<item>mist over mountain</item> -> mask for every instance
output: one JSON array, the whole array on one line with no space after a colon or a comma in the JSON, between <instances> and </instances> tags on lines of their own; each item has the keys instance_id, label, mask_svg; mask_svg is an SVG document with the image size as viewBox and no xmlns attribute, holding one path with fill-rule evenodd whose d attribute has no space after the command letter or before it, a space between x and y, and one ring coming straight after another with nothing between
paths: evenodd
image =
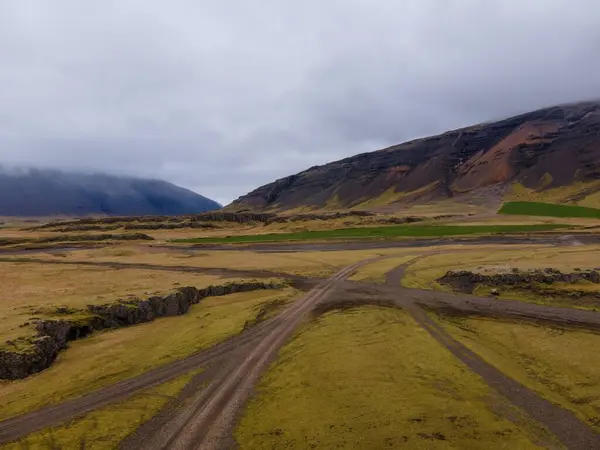
<instances>
[{"instance_id":1,"label":"mist over mountain","mask_svg":"<svg viewBox=\"0 0 600 450\"><path fill-rule=\"evenodd\" d=\"M0 216L22 216L33 217L58 215L81 216L94 214L115 215L170 215L198 213L221 208L220 204L197 193L162 180L115 176L96 173L92 174L68 172L48 169L0 167Z\"/></svg>"}]
</instances>

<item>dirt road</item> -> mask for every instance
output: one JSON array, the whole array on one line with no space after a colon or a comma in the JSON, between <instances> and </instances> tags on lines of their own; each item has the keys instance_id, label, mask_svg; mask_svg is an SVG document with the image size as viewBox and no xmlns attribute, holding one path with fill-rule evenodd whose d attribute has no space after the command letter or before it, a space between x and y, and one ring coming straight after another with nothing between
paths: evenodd
<instances>
[{"instance_id":1,"label":"dirt road","mask_svg":"<svg viewBox=\"0 0 600 450\"><path fill-rule=\"evenodd\" d=\"M218 370L210 389L200 395L192 404L196 406L189 414L189 421L201 418L205 428L195 427L195 435L204 434L204 441L211 442L222 438L222 433L208 432L212 424L218 424L221 430L227 428L241 402L241 397L245 398L264 367L275 356L276 352L316 303L328 295L357 268L379 258L374 258L347 267L328 280L323 281L302 298L287 308L279 315L255 326L241 334L187 358L145 373L137 377L123 381L78 398L50 406L0 422L0 444L12 441L38 430L59 424L125 398L137 391L161 384L194 369L217 365L227 368L231 361L236 363L234 371ZM185 428L185 417L179 416L167 427L168 445L175 442L185 443L190 434ZM160 436L151 436L146 448L162 448ZM214 391L213 395L207 394Z\"/></svg>"},{"instance_id":2,"label":"dirt road","mask_svg":"<svg viewBox=\"0 0 600 450\"><path fill-rule=\"evenodd\" d=\"M535 392L524 386L503 373L495 367L487 363L478 355L456 340L429 316L423 310L410 296L398 296L395 303L407 312L435 339L501 395L514 405L522 410L556 436L567 449L582 450L600 448L600 435L587 424L581 420L572 412L543 398ZM394 277L403 276L406 264L390 272L386 278L386 282L395 286L400 285L400 279ZM545 312L547 320L549 313L559 313L557 317L568 319L569 313L577 313L577 311L560 308L554 310L546 308L538 308L538 312ZM454 304L477 304L481 299L466 298L462 296L453 296ZM592 312L581 311L590 317L590 321L596 321L600 330L600 315ZM521 315L517 308L513 308L509 313ZM513 302L518 305L527 306L527 303ZM498 301L494 301L496 307L503 305ZM531 313L531 308L525 308L527 313ZM531 305L535 311L537 305ZM571 322L577 321L575 317Z\"/></svg>"},{"instance_id":3,"label":"dirt road","mask_svg":"<svg viewBox=\"0 0 600 450\"><path fill-rule=\"evenodd\" d=\"M124 441L122 448L143 448L151 450L166 449L180 450L187 449L217 449L231 446L231 431L240 408L246 401L259 377L270 361L274 359L278 350L289 339L296 328L319 301L323 300L335 290L338 284L354 272L357 268L379 258L375 258L346 267L328 280L319 285L277 317L275 324L257 345L240 360L230 365L223 376L215 379L206 389L201 391L182 409L176 412L168 421L144 436L138 436L130 442Z\"/></svg>"},{"instance_id":4,"label":"dirt road","mask_svg":"<svg viewBox=\"0 0 600 450\"><path fill-rule=\"evenodd\" d=\"M600 435L572 412L543 398L535 392L524 386L503 373L495 367L487 363L478 355L457 341L433 320L419 307L413 303L401 302L401 307L409 313L431 336L480 377L492 388L502 395L511 403L523 411L557 437L566 448L574 450L600 449Z\"/></svg>"}]
</instances>

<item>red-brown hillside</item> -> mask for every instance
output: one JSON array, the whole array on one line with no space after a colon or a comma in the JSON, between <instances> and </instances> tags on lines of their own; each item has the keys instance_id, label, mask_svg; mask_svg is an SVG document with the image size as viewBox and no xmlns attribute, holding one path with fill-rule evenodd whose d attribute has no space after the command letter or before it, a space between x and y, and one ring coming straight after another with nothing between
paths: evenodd
<instances>
[{"instance_id":1,"label":"red-brown hillside","mask_svg":"<svg viewBox=\"0 0 600 450\"><path fill-rule=\"evenodd\" d=\"M431 137L415 140L374 152L362 154L306 170L261 187L238 199L229 208L236 210L288 209L303 206L321 207L331 204L333 198L337 207L352 207L391 191L405 193L401 202L434 200L482 190L490 186L502 186L515 181L533 189L545 189L572 184L577 181L600 180L600 102L588 102L548 108L492 123L481 124Z\"/></svg>"}]
</instances>

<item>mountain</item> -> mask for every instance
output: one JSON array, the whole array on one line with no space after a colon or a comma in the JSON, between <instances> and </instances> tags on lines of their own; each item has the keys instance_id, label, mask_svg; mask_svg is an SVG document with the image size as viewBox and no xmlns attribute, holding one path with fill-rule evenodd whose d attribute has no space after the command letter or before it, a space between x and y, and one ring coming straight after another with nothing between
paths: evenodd
<instances>
[{"instance_id":1,"label":"mountain","mask_svg":"<svg viewBox=\"0 0 600 450\"><path fill-rule=\"evenodd\" d=\"M301 207L324 208L367 208L377 206L399 206L449 199L481 197L493 197L497 200L508 194L528 193L532 196L557 195L556 201L576 203L600 191L600 102L588 102L548 108L491 123L485 123L405 143L374 152L361 154L321 166L317 166L261 187L238 199L229 206L228 210L283 210ZM574 190L559 189L576 185Z\"/></svg>"},{"instance_id":2,"label":"mountain","mask_svg":"<svg viewBox=\"0 0 600 450\"><path fill-rule=\"evenodd\" d=\"M0 216L43 216L60 215L83 216L92 214L113 215L169 215L197 213L221 208L218 203L184 188L159 180L112 176L103 174L84 174L42 169L0 169Z\"/></svg>"}]
</instances>

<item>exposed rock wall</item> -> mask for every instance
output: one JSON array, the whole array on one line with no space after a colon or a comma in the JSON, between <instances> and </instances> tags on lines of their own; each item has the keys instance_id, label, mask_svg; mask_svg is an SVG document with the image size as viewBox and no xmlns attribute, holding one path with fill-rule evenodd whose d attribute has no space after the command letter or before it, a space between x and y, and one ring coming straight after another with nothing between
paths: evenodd
<instances>
[{"instance_id":1,"label":"exposed rock wall","mask_svg":"<svg viewBox=\"0 0 600 450\"><path fill-rule=\"evenodd\" d=\"M599 270L583 270L566 273L564 273L557 269L549 268L543 270L521 271L515 270L511 273L504 273L488 274L475 272L467 270L454 270L448 271L445 275L438 279L439 282L451 285L464 291L472 292L475 285L480 283L492 286L513 286L525 284L538 283L551 284L557 282L562 282L572 284L582 281L587 281L598 284L600 283L600 274Z\"/></svg>"},{"instance_id":2,"label":"exposed rock wall","mask_svg":"<svg viewBox=\"0 0 600 450\"><path fill-rule=\"evenodd\" d=\"M281 288L282 284L268 282L250 281L231 283L199 289L192 287L183 287L163 297L155 296L145 300L139 299L123 301L102 305L87 305L89 317L75 321L66 320L41 320L36 323L37 335L26 350L0 350L0 379L14 380L23 378L48 368L56 358L58 353L66 347L68 342L85 337L97 330L123 327L151 321L157 317L174 316L185 314L193 304L199 303L204 297L221 296L239 292Z\"/></svg>"}]
</instances>

